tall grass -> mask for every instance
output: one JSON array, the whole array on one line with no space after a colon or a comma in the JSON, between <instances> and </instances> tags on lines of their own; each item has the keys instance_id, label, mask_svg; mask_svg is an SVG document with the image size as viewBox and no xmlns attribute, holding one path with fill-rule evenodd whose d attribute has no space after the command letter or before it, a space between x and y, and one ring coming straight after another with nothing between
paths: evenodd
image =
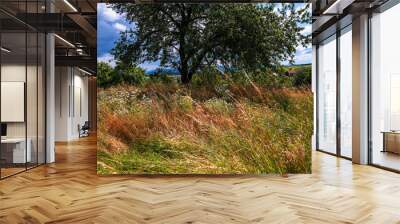
<instances>
[{"instance_id":1,"label":"tall grass","mask_svg":"<svg viewBox=\"0 0 400 224\"><path fill-rule=\"evenodd\" d=\"M252 174L275 173L309 173L311 168L312 102L312 95L310 89L271 88L250 82L242 84L229 83L215 87L208 85L181 86L173 82L167 83L149 83L142 86L117 86L106 89L100 89L98 95L99 122L98 135L98 172L102 174L129 173L201 173L210 174L231 173Z\"/></svg>"}]
</instances>

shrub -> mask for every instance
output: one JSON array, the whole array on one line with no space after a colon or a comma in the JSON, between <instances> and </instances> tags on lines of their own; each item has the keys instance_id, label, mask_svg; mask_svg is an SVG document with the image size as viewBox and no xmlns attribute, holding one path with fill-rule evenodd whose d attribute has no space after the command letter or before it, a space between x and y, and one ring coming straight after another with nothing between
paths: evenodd
<instances>
[{"instance_id":1,"label":"shrub","mask_svg":"<svg viewBox=\"0 0 400 224\"><path fill-rule=\"evenodd\" d=\"M97 65L97 85L100 87L104 88L108 87L113 84L113 68L108 64L104 62L99 62Z\"/></svg>"},{"instance_id":2,"label":"shrub","mask_svg":"<svg viewBox=\"0 0 400 224\"><path fill-rule=\"evenodd\" d=\"M164 73L157 73L149 76L152 82L157 82L165 84L171 84L176 82L177 79L178 78L171 75Z\"/></svg>"},{"instance_id":3,"label":"shrub","mask_svg":"<svg viewBox=\"0 0 400 224\"><path fill-rule=\"evenodd\" d=\"M243 85L256 84L260 86L271 88L280 88L284 87L291 86L291 82L290 78L283 76L279 73L269 70L263 69L265 70L257 70L249 72L242 70L229 73L228 74L229 77L232 82L236 84Z\"/></svg>"},{"instance_id":4,"label":"shrub","mask_svg":"<svg viewBox=\"0 0 400 224\"><path fill-rule=\"evenodd\" d=\"M193 86L197 87L202 86L206 86L212 88L213 88L222 84L223 80L223 74L218 69L214 67L209 67L211 68L206 68L199 72L195 73L193 77L191 82Z\"/></svg>"},{"instance_id":5,"label":"shrub","mask_svg":"<svg viewBox=\"0 0 400 224\"><path fill-rule=\"evenodd\" d=\"M310 86L312 81L312 75L311 66L307 66L305 67L300 69L300 70L295 76L294 74L293 81L293 86L297 87L304 86Z\"/></svg>"},{"instance_id":6,"label":"shrub","mask_svg":"<svg viewBox=\"0 0 400 224\"><path fill-rule=\"evenodd\" d=\"M97 66L98 66L97 70L98 70L97 82L99 87L106 88L110 87L114 85L122 84L137 85L141 85L147 80L147 76L145 74L144 70L138 67L126 66L122 64L118 64L114 69L108 64L103 62L99 62Z\"/></svg>"},{"instance_id":7,"label":"shrub","mask_svg":"<svg viewBox=\"0 0 400 224\"><path fill-rule=\"evenodd\" d=\"M146 78L146 76L144 70L140 68L121 65L118 65L115 69L115 73L117 81L113 84L118 84L122 83L127 84L131 84L141 85L145 82Z\"/></svg>"}]
</instances>

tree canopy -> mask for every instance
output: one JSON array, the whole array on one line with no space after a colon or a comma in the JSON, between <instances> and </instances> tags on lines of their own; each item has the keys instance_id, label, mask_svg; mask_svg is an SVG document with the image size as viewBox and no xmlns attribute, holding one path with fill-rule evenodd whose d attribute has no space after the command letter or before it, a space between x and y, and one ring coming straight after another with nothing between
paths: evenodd
<instances>
[{"instance_id":1,"label":"tree canopy","mask_svg":"<svg viewBox=\"0 0 400 224\"><path fill-rule=\"evenodd\" d=\"M124 15L132 25L131 29L121 33L112 52L118 61L129 66L136 65L146 62L152 62L159 61L161 66L176 68L180 72L182 83L189 83L195 73L204 66L220 66L226 69L259 69L276 67L283 61L288 60L292 62L298 45L304 45L310 42L310 37L301 32L304 28L303 24L310 22L310 14L308 8L296 8L294 4L283 4L278 8L271 4L187 4L183 3L167 4L138 4L116 3L110 6L119 13Z\"/></svg>"}]
</instances>

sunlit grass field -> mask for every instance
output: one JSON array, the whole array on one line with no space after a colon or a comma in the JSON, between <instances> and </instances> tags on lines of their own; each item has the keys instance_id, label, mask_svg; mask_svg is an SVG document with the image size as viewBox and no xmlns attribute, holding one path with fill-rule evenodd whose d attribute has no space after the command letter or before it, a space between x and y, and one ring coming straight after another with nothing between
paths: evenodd
<instances>
[{"instance_id":1,"label":"sunlit grass field","mask_svg":"<svg viewBox=\"0 0 400 224\"><path fill-rule=\"evenodd\" d=\"M206 86L187 86L176 83L150 82L143 85L119 85L98 91L98 157L97 170L99 174L228 174L307 173L311 172L311 145L313 100L310 88L271 88L259 86L254 83L241 84L229 83L213 88Z\"/></svg>"}]
</instances>

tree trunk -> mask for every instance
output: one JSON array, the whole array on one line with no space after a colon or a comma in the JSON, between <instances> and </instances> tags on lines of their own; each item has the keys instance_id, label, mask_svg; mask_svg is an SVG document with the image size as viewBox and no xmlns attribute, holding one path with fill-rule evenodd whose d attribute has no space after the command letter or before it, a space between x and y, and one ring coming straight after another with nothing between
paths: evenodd
<instances>
[{"instance_id":1,"label":"tree trunk","mask_svg":"<svg viewBox=\"0 0 400 224\"><path fill-rule=\"evenodd\" d=\"M186 60L182 60L181 63L179 71L180 71L181 77L181 82L184 84L189 84L191 80L192 76L191 71L190 72L189 67Z\"/></svg>"},{"instance_id":2,"label":"tree trunk","mask_svg":"<svg viewBox=\"0 0 400 224\"><path fill-rule=\"evenodd\" d=\"M188 73L181 73L181 82L184 84L189 84L190 82L189 76Z\"/></svg>"},{"instance_id":3,"label":"tree trunk","mask_svg":"<svg viewBox=\"0 0 400 224\"><path fill-rule=\"evenodd\" d=\"M187 72L181 72L181 82L184 84L189 84L191 81L193 75L191 74L193 73Z\"/></svg>"}]
</instances>

